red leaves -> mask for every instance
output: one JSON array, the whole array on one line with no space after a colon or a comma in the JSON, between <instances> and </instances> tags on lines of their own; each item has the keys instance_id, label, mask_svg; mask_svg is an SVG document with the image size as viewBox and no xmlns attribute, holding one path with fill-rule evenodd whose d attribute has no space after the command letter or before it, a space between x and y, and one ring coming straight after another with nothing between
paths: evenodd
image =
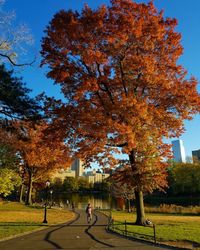
<instances>
[{"instance_id":1,"label":"red leaves","mask_svg":"<svg viewBox=\"0 0 200 250\"><path fill-rule=\"evenodd\" d=\"M43 63L49 65L50 71L48 75L61 85L63 93L67 98L66 106L57 109L52 123L58 136L65 138L70 145L74 153L81 153L85 158L114 166L116 162L112 156L113 149L120 147L128 156L134 150L135 162L130 161L129 166L134 174L133 168L136 167L138 180L145 185L143 180L149 179L147 189L152 191L154 187L159 188L165 185L165 165L163 161L171 155L169 149L163 142L163 136L168 137L178 136L184 131L183 124L184 119L190 119L192 115L200 112L200 97L196 89L197 79L186 79L186 70L177 62L183 51L180 41L182 36L175 31L177 20L169 18L165 19L162 12L158 12L154 6L152 1L148 4L142 4L127 0L113 0L110 7L101 6L98 10L93 10L86 6L80 14L70 11L62 11L56 14L47 30L47 34L43 41L42 49ZM152 171L147 171L150 167Z\"/></svg>"}]
</instances>

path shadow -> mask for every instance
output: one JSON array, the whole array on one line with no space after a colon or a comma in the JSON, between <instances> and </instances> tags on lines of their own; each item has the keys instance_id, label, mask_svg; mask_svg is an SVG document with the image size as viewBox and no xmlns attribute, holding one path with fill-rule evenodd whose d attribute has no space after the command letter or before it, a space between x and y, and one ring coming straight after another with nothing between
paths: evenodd
<instances>
[{"instance_id":1,"label":"path shadow","mask_svg":"<svg viewBox=\"0 0 200 250\"><path fill-rule=\"evenodd\" d=\"M115 247L113 245L106 243L102 241L97 238L91 233L88 231L97 223L98 219L98 218L96 214L94 214L95 220L92 224L88 226L88 227L85 231L86 234L93 240L99 243L109 247L111 248ZM98 226L97 224L95 227ZM98 225L101 226L103 225Z\"/></svg>"},{"instance_id":2,"label":"path shadow","mask_svg":"<svg viewBox=\"0 0 200 250\"><path fill-rule=\"evenodd\" d=\"M69 226L80 218L80 214L76 212L75 212L77 216L76 217L76 218L68 223L62 224L59 228L57 225L57 228L53 230L52 230L46 234L46 235L44 239L46 241L57 248L58 249L63 249L61 246L52 240L50 238L52 234L53 233L58 230L59 230L64 227Z\"/></svg>"},{"instance_id":3,"label":"path shadow","mask_svg":"<svg viewBox=\"0 0 200 250\"><path fill-rule=\"evenodd\" d=\"M55 232L67 226L76 227L84 227L88 225L87 223L85 224L72 224L79 220L80 216L80 213L76 212L75 212L77 216L76 217L76 218L68 223L63 224L58 227L57 225L56 228L52 230L47 233L44 239L46 241L58 249L64 249L58 243L52 240L51 239L51 235ZM108 244L100 240L94 235L90 232L90 229L94 227L98 227L107 226L107 224L96 225L96 224L98 220L98 216L95 214L94 213L94 218L95 218L94 222L88 226L85 230L85 232L92 240L96 241L96 242L108 247L113 248L114 246L110 244Z\"/></svg>"}]
</instances>

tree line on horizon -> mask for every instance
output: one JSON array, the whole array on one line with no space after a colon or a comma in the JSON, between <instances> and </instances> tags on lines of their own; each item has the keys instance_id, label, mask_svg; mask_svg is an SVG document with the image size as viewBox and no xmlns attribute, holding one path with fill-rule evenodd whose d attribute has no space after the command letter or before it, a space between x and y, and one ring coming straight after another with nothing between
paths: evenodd
<instances>
[{"instance_id":1,"label":"tree line on horizon","mask_svg":"<svg viewBox=\"0 0 200 250\"><path fill-rule=\"evenodd\" d=\"M169 176L170 163L164 159L172 158L171 146L163 141L164 137L169 138L178 137L184 132L184 120L190 120L196 114L200 114L200 96L197 90L197 81L194 77L188 78L186 70L178 61L183 52L181 41L181 34L176 31L177 19L164 18L163 12L159 12L151 1L146 4L138 3L128 0L111 0L111 6L101 6L95 10L86 5L80 13L69 10L63 10L55 14L46 29L42 44L41 54L42 58L41 66L47 66L48 71L47 77L53 79L55 83L59 85L65 98L61 101L41 94L35 98L29 98L29 91L24 84L21 79L13 76L13 71L9 71L2 62L0 66L0 118L1 124L0 131L1 135L0 148L0 188L5 188L5 180L10 181L10 191L6 190L0 193L7 195L17 185L21 182L21 195L25 184L28 186L26 204L32 204L32 187L44 188L45 182L51 177L52 173L68 164L76 157L83 159L87 168L95 162L103 168L119 169L113 177L114 183L125 185L133 192L136 202L136 224L145 225L146 221L144 209L143 196L156 190L163 191L167 189L167 178L174 178L178 184L170 187L180 191L185 180L180 177L182 171L188 172L187 181L190 175L192 181L198 176L191 171L199 172L199 168L194 164L171 168ZM0 39L0 60L6 58L14 67L21 66L15 63L16 53L11 52L15 46L3 36ZM127 160L120 159L120 153L127 155Z\"/></svg>"},{"instance_id":2,"label":"tree line on horizon","mask_svg":"<svg viewBox=\"0 0 200 250\"><path fill-rule=\"evenodd\" d=\"M200 162L192 163L180 163L172 161L167 169L168 175L168 188L165 189L166 194L170 196L185 195L183 196L192 195L198 195L200 191ZM124 198L129 195L130 199L134 199L134 190L127 187L127 184L123 185L119 184L120 185L115 186L115 178L112 178L112 173L111 176L101 182L97 183L91 183L84 177L75 178L73 177L67 177L63 180L58 177L54 178L51 187L54 191L60 193L65 192L88 191L101 191L107 193L109 193L114 196ZM114 170L113 173L114 176Z\"/></svg>"}]
</instances>

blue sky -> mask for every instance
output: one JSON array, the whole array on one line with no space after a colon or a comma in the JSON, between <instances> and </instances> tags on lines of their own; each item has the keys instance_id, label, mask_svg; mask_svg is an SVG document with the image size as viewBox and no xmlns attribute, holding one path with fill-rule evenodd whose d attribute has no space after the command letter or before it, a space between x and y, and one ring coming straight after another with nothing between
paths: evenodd
<instances>
[{"instance_id":1,"label":"blue sky","mask_svg":"<svg viewBox=\"0 0 200 250\"><path fill-rule=\"evenodd\" d=\"M75 9L80 11L86 2L90 7L95 8L102 4L108 5L110 1L108 0L29 0L6 0L3 10L8 11L14 10L16 13L16 23L26 23L29 27L34 38L35 42L25 60L31 60L35 54L39 54L41 39L44 34L44 30L55 13L61 9ZM182 35L182 44L184 48L184 53L179 62L188 70L188 76L194 75L200 82L200 65L199 61L200 55L200 0L154 0L155 6L159 9L163 9L166 17L175 17L178 21L178 25L177 29ZM61 97L60 91L58 86L53 85L53 82L45 77L45 69L39 68L39 57L37 62L31 67L27 67L19 70L19 75L22 76L28 87L33 90L32 94L36 95L44 91L51 96ZM191 156L191 150L200 149L200 116L198 115L191 121L185 121L186 131L181 138L183 140L187 156ZM136 2L147 2L149 1L139 0ZM20 58L21 62L24 58ZM200 85L198 88L200 92Z\"/></svg>"}]
</instances>

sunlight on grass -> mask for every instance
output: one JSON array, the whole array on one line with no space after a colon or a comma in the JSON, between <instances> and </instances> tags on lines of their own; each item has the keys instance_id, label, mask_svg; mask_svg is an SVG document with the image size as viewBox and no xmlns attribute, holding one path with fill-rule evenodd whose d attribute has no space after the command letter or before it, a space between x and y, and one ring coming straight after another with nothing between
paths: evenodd
<instances>
[{"instance_id":1,"label":"sunlight on grass","mask_svg":"<svg viewBox=\"0 0 200 250\"><path fill-rule=\"evenodd\" d=\"M23 233L30 231L32 231L36 229L41 228L41 225L39 225L36 223L30 223L18 222L20 223L8 222L10 223L1 222L0 225L0 239L7 238L5 237L13 236L18 234Z\"/></svg>"},{"instance_id":2,"label":"sunlight on grass","mask_svg":"<svg viewBox=\"0 0 200 250\"><path fill-rule=\"evenodd\" d=\"M44 216L44 208L40 207L29 207L19 203L15 202L1 202L0 205L0 239L10 236L37 229L37 228L46 227L47 225L42 224ZM47 210L47 215L48 225L51 225L59 223L64 223L76 217L71 211L56 209L51 208Z\"/></svg>"},{"instance_id":3,"label":"sunlight on grass","mask_svg":"<svg viewBox=\"0 0 200 250\"><path fill-rule=\"evenodd\" d=\"M156 228L156 235L157 241L161 242L178 241L191 241L200 244L200 216L186 216L182 215L162 214L158 214L152 213L154 214L147 213L146 216L149 219L155 224ZM128 224L127 229L128 231L136 233L149 235L153 236L153 229L151 228L141 226L129 225L134 223L136 218L135 214L117 211L112 211L112 218L116 221L115 223L117 224L117 221L123 222L126 220ZM114 228L124 230L124 225L117 225Z\"/></svg>"}]
</instances>

